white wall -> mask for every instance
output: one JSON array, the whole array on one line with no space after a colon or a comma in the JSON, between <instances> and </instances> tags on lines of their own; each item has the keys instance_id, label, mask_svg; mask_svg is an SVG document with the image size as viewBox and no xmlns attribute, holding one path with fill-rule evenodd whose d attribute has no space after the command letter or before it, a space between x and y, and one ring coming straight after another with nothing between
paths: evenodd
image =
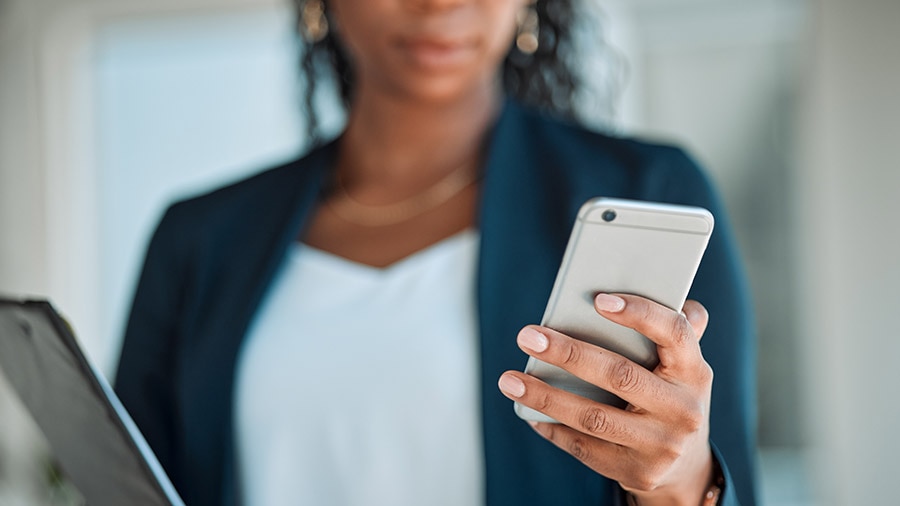
<instances>
[{"instance_id":1,"label":"white wall","mask_svg":"<svg viewBox=\"0 0 900 506\"><path fill-rule=\"evenodd\" d=\"M897 504L897 457L900 453L900 402L896 399L900 380L897 370L900 342L897 317L900 301L900 225L900 150L900 32L896 26L900 16L900 2L889 0L823 0L819 2L815 59L811 63L804 138L805 151L796 183L801 275L806 382L805 390L811 397L807 426L815 434L817 485L823 505Z\"/></svg>"},{"instance_id":2,"label":"white wall","mask_svg":"<svg viewBox=\"0 0 900 506\"><path fill-rule=\"evenodd\" d=\"M38 44L33 34L36 22L33 10L24 2L7 1L2 4L0 15L0 133L0 230L0 291L20 291L29 289L38 292L44 292L48 281L42 268L46 261L43 177L38 167L41 156L38 131L39 126L38 115L39 108L36 81Z\"/></svg>"},{"instance_id":3,"label":"white wall","mask_svg":"<svg viewBox=\"0 0 900 506\"><path fill-rule=\"evenodd\" d=\"M39 168L40 152L38 140L38 96L35 86L37 44L32 34L36 22L33 10L25 2L0 2L0 293L45 293L49 281L45 273L46 257L44 178ZM0 483L0 504L25 505L41 496L35 475L42 472L35 451L35 434L17 398L13 396L4 378L0 376L0 464L2 476Z\"/></svg>"}]
</instances>

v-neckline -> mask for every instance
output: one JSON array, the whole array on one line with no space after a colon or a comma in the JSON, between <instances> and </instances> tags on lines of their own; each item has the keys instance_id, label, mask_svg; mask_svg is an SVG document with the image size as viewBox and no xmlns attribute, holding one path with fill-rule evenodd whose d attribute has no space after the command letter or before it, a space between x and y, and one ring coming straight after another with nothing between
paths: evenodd
<instances>
[{"instance_id":1,"label":"v-neckline","mask_svg":"<svg viewBox=\"0 0 900 506\"><path fill-rule=\"evenodd\" d=\"M370 277L383 277L409 268L460 243L467 243L478 238L478 231L474 228L467 228L461 231L428 245L405 256L383 267L375 266L361 262L300 242L295 243L293 250L295 260L300 255L327 268L349 272L353 272Z\"/></svg>"}]
</instances>

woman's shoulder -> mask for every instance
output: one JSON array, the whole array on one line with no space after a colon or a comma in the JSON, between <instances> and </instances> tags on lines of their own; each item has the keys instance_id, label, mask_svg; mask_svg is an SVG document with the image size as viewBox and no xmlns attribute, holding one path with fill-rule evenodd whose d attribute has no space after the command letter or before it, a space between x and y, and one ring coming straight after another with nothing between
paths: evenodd
<instances>
[{"instance_id":1,"label":"woman's shoulder","mask_svg":"<svg viewBox=\"0 0 900 506\"><path fill-rule=\"evenodd\" d=\"M329 148L327 144L312 149L307 153L297 158L263 169L241 179L227 183L206 192L178 199L171 204L165 214L165 220L176 221L185 226L213 226L219 222L225 224L243 221L240 217L262 216L285 211L295 203L299 193L320 180L321 174Z\"/></svg>"},{"instance_id":2,"label":"woman's shoulder","mask_svg":"<svg viewBox=\"0 0 900 506\"><path fill-rule=\"evenodd\" d=\"M683 199L694 200L694 195L711 191L709 180L705 172L691 155L679 145L611 132L601 132L572 120L557 117L514 103L522 137L518 144L531 150L534 156L561 176L580 181L596 179L606 183L620 183L623 191L636 193L633 197L670 201Z\"/></svg>"},{"instance_id":3,"label":"woman's shoulder","mask_svg":"<svg viewBox=\"0 0 900 506\"><path fill-rule=\"evenodd\" d=\"M578 120L556 116L537 110L521 106L521 118L529 124L529 128L544 139L543 146L560 151L571 151L613 159L625 165L656 162L668 160L680 162L689 157L683 148L673 143L624 134L614 131L611 127L603 131L586 125Z\"/></svg>"}]
</instances>

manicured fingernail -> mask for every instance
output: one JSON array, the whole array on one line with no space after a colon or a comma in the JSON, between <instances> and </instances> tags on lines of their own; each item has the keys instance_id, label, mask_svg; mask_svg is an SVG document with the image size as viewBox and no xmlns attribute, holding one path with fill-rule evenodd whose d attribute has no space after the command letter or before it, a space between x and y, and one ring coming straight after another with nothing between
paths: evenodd
<instances>
[{"instance_id":1,"label":"manicured fingernail","mask_svg":"<svg viewBox=\"0 0 900 506\"><path fill-rule=\"evenodd\" d=\"M516 398L521 397L525 392L525 384L519 379L513 376L507 374L501 376L498 383L500 389L504 392Z\"/></svg>"},{"instance_id":2,"label":"manicured fingernail","mask_svg":"<svg viewBox=\"0 0 900 506\"><path fill-rule=\"evenodd\" d=\"M546 336L542 333L530 327L527 327L522 329L518 335L518 344L528 349L538 352L542 352L546 350L549 344Z\"/></svg>"},{"instance_id":3,"label":"manicured fingernail","mask_svg":"<svg viewBox=\"0 0 900 506\"><path fill-rule=\"evenodd\" d=\"M532 429L534 430L540 435L544 437L547 437L546 426L543 424L534 421L530 421L528 422Z\"/></svg>"},{"instance_id":4,"label":"manicured fingernail","mask_svg":"<svg viewBox=\"0 0 900 506\"><path fill-rule=\"evenodd\" d=\"M601 293L596 296L594 300L596 308L602 311L609 312L619 312L623 310L626 304L624 299L610 294Z\"/></svg>"}]
</instances>

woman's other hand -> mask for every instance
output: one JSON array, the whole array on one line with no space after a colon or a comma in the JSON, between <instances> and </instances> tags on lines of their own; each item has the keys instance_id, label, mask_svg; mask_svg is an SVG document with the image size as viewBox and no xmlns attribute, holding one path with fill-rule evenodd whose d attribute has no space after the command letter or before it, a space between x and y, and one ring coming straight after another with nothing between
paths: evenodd
<instances>
[{"instance_id":1,"label":"woman's other hand","mask_svg":"<svg viewBox=\"0 0 900 506\"><path fill-rule=\"evenodd\" d=\"M660 362L653 372L617 354L543 327L533 326L524 327L517 338L520 348L531 356L560 367L579 377L620 397L630 404L625 410L605 405L550 386L536 378L518 371L506 371L498 383L505 395L560 422L531 424L538 433L597 472L614 480L636 497L641 505L664 504L698 505L713 477L713 463L709 440L709 412L713 372L701 354L699 342L708 322L708 313L699 302L687 301L681 314L644 298L631 295L599 294L594 301L597 312L611 321L635 329L657 344Z\"/></svg>"}]
</instances>

